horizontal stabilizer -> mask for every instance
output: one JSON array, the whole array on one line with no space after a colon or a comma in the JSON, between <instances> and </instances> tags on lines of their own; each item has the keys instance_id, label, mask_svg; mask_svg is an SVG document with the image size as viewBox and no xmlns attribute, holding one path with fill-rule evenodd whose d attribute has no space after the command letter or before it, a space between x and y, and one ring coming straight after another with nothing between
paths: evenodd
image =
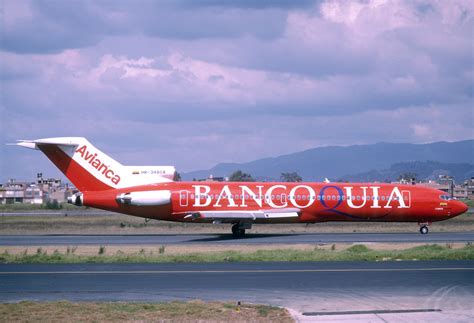
<instances>
[{"instance_id":1,"label":"horizontal stabilizer","mask_svg":"<svg viewBox=\"0 0 474 323\"><path fill-rule=\"evenodd\" d=\"M38 149L38 145L52 145L69 146L73 147L79 145L77 139L81 139L83 138L69 137L62 137L57 138L49 138L33 140L18 140L18 142L14 144L9 144L11 145L15 145L31 149Z\"/></svg>"}]
</instances>

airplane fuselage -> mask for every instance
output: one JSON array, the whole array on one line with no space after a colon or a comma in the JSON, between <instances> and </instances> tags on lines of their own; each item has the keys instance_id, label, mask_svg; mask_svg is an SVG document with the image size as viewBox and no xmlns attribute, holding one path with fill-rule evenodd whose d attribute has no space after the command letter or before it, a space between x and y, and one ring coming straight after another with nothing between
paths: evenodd
<instances>
[{"instance_id":1,"label":"airplane fuselage","mask_svg":"<svg viewBox=\"0 0 474 323\"><path fill-rule=\"evenodd\" d=\"M371 221L394 222L434 222L448 219L464 212L466 208L464 204L455 200L448 200L445 192L416 185L386 184L378 183L334 183L240 182L171 182L98 192L83 192L83 205L95 207L142 217L172 221L209 222L210 218L184 218L188 215L199 212L244 212L266 210L278 212L292 211L297 213L299 217L282 217L254 218L255 223L290 223L299 222L306 223L332 221ZM121 194L146 191L161 192L169 192L170 199L154 205L143 205L143 203L130 204L117 202L117 196Z\"/></svg>"}]
</instances>

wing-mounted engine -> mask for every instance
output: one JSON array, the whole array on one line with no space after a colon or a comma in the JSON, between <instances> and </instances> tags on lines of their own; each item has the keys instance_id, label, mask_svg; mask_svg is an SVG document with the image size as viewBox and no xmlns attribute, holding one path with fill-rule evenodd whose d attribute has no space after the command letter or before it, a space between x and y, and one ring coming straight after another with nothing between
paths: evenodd
<instances>
[{"instance_id":1,"label":"wing-mounted engine","mask_svg":"<svg viewBox=\"0 0 474 323\"><path fill-rule=\"evenodd\" d=\"M145 206L159 206L166 205L171 203L171 192L168 190L154 190L152 191L143 191L122 193L116 196L116 201L119 203L124 205Z\"/></svg>"}]
</instances>

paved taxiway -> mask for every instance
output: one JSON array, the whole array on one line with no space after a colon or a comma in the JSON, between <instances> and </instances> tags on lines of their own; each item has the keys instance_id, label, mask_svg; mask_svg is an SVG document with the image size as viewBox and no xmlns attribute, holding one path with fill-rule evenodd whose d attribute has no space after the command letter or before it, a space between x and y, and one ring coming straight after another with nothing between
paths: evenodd
<instances>
[{"instance_id":1,"label":"paved taxiway","mask_svg":"<svg viewBox=\"0 0 474 323\"><path fill-rule=\"evenodd\" d=\"M6 235L0 236L0 246L75 245L157 245L180 244L280 244L323 243L359 243L368 242L391 243L407 243L411 242L424 243L449 242L465 242L474 241L474 232L459 232L455 233L443 232L434 232L423 236L417 232L412 233L319 233L297 234L247 234L245 238L239 239L233 238L231 234L171 234L149 235Z\"/></svg>"},{"instance_id":2,"label":"paved taxiway","mask_svg":"<svg viewBox=\"0 0 474 323\"><path fill-rule=\"evenodd\" d=\"M207 264L128 264L34 265L0 264L0 302L11 302L26 300L117 301L159 301L200 299L205 300L223 300L265 303L287 307L294 310L302 318L311 318L301 313L318 315L330 312L346 311L361 311L367 315L372 311L379 311L379 315L395 315L383 311L416 311L409 316L424 312L422 318L432 318L439 321L444 318L469 321L474 319L472 307L474 300L474 261L419 261L415 262L315 262L293 263L229 263Z\"/></svg>"}]
</instances>

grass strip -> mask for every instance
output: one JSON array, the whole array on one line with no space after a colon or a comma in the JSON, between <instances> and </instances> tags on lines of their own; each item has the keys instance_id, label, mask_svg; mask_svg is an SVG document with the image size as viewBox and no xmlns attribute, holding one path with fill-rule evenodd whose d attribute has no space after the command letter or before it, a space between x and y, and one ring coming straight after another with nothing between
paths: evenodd
<instances>
[{"instance_id":1,"label":"grass strip","mask_svg":"<svg viewBox=\"0 0 474 323\"><path fill-rule=\"evenodd\" d=\"M259 250L252 252L229 251L217 252L194 252L183 254L166 254L164 245L157 254L152 252L139 252L132 254L125 254L120 251L113 255L106 254L104 246L99 247L97 255L76 255L72 252L66 253L54 252L50 254L39 248L35 254L10 254L6 251L0 255L0 263L64 264L69 263L186 263L209 262L258 262L273 261L290 262L313 261L383 261L406 260L474 260L474 246L468 242L464 247L453 249L451 244L442 245L436 244L424 245L402 250L373 250L364 245L356 245L343 250L329 250L316 247L312 250L295 250L290 248L275 250Z\"/></svg>"},{"instance_id":2,"label":"grass strip","mask_svg":"<svg viewBox=\"0 0 474 323\"><path fill-rule=\"evenodd\" d=\"M284 309L265 305L243 304L239 306L235 303L192 301L188 302L146 303L102 302L87 302L75 303L66 301L54 302L25 302L0 304L0 316L4 322L93 322L139 321L184 322L212 321L217 322L293 322L288 312Z\"/></svg>"}]
</instances>

